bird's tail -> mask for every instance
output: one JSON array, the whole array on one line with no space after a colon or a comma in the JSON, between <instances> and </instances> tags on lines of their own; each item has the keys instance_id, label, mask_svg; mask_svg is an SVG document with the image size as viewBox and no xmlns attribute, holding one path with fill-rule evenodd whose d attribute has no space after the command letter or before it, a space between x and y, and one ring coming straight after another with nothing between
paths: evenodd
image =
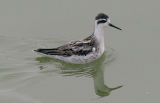
<instances>
[{"instance_id":1,"label":"bird's tail","mask_svg":"<svg viewBox=\"0 0 160 103\"><path fill-rule=\"evenodd\" d=\"M33 50L36 52L45 54L50 55L59 55L58 49L54 48L52 49L41 49Z\"/></svg>"}]
</instances>

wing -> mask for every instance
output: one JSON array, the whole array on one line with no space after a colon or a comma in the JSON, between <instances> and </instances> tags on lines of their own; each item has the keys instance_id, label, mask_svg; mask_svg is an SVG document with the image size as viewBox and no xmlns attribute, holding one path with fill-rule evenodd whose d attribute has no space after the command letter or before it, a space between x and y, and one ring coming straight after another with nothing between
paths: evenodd
<instances>
[{"instance_id":1,"label":"wing","mask_svg":"<svg viewBox=\"0 0 160 103\"><path fill-rule=\"evenodd\" d=\"M34 51L42 53L49 55L53 55L66 56L66 57L69 56L76 55L80 56L84 56L92 52L94 46L94 42L91 38L90 40L91 37L89 37L81 41L75 41L65 45L61 46L57 48L49 49L39 49Z\"/></svg>"}]
</instances>

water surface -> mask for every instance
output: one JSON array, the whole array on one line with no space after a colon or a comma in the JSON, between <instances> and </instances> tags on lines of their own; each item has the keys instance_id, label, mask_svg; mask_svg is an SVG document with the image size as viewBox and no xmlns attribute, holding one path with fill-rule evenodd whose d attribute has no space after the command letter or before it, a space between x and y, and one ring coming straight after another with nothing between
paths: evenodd
<instances>
[{"instance_id":1,"label":"water surface","mask_svg":"<svg viewBox=\"0 0 160 103\"><path fill-rule=\"evenodd\" d=\"M46 1L38 0L1 0L0 3L0 69L0 102L5 103L52 103L50 102L59 103L136 103L144 103L159 102L159 90L160 84L159 80L160 64L160 38L160 33L159 29L160 25L159 19L160 15L158 10L160 9L159 4L160 2L156 0L133 0L135 1L125 0L118 1L112 0L101 0L97 1L89 0L81 0L77 1L73 0L51 0L53 1L45 0ZM103 12L109 15L113 24L122 28L124 31L119 31L109 27L105 29L105 38L106 52L100 59L92 63L85 65L77 65L69 64L59 61L41 56L36 54L32 50L45 47L45 48L56 47L73 40L77 40L81 38L84 38L92 34L94 26L94 18L99 12Z\"/></svg>"}]
</instances>

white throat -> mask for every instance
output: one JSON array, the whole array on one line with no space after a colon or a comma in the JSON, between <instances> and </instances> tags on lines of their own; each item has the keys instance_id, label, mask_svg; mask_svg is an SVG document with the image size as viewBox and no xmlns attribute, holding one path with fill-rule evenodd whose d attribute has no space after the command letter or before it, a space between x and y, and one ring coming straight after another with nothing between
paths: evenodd
<instances>
[{"instance_id":1,"label":"white throat","mask_svg":"<svg viewBox=\"0 0 160 103\"><path fill-rule=\"evenodd\" d=\"M94 34L98 40L100 39L104 39L104 27L101 25L95 25L95 29Z\"/></svg>"},{"instance_id":2,"label":"white throat","mask_svg":"<svg viewBox=\"0 0 160 103\"><path fill-rule=\"evenodd\" d=\"M104 44L104 25L99 24L101 25L97 25L95 22L95 27L94 36L96 37L98 44L99 42L99 47L101 48L99 48L101 53L105 52L104 51L104 47L105 49Z\"/></svg>"}]
</instances>

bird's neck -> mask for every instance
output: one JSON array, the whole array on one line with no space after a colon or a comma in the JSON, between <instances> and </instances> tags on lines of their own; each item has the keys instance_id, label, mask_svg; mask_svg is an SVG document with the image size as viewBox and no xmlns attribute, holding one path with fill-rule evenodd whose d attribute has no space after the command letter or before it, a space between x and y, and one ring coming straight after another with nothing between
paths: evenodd
<instances>
[{"instance_id":1,"label":"bird's neck","mask_svg":"<svg viewBox=\"0 0 160 103\"><path fill-rule=\"evenodd\" d=\"M102 51L100 52L104 52L104 28L100 25L95 25L94 37L95 37L98 43L100 48L98 48Z\"/></svg>"},{"instance_id":2,"label":"bird's neck","mask_svg":"<svg viewBox=\"0 0 160 103\"><path fill-rule=\"evenodd\" d=\"M100 24L99 26L95 26L94 36L99 40L104 40L104 29Z\"/></svg>"}]
</instances>

